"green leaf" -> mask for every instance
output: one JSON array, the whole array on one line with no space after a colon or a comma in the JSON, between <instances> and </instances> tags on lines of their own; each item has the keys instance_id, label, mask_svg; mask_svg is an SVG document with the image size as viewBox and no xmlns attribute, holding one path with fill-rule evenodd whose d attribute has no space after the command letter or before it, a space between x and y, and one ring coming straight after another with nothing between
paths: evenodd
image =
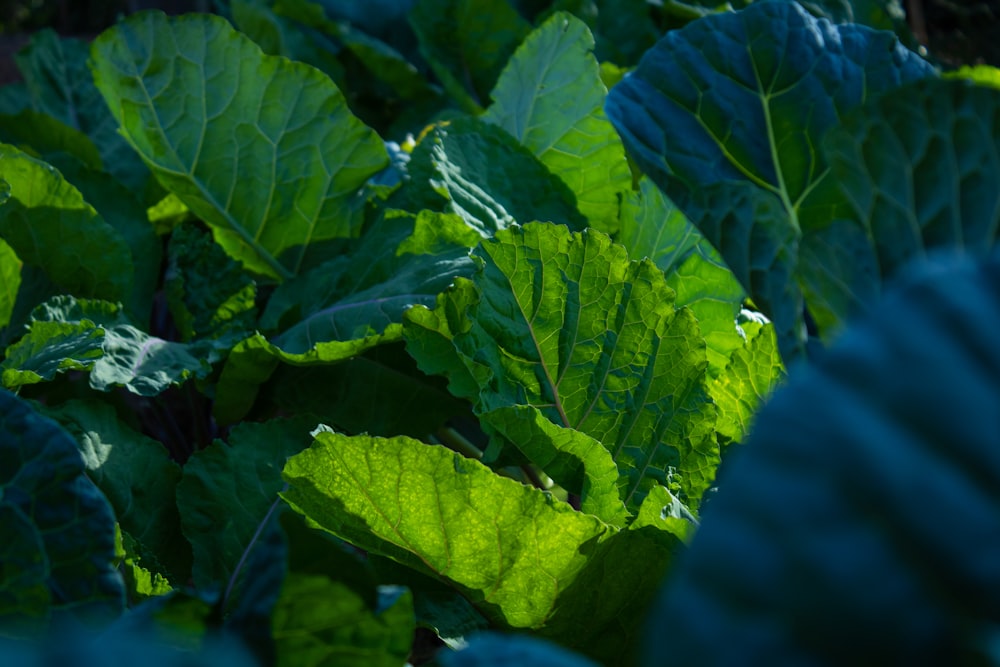
<instances>
[{"instance_id":1,"label":"green leaf","mask_svg":"<svg viewBox=\"0 0 1000 667\"><path fill-rule=\"evenodd\" d=\"M508 635L492 632L477 633L460 651L447 653L441 655L441 663L446 667L597 667L597 664L579 655L574 654L547 641L525 635Z\"/></svg>"},{"instance_id":2,"label":"green leaf","mask_svg":"<svg viewBox=\"0 0 1000 667\"><path fill-rule=\"evenodd\" d=\"M324 75L311 67L261 53L258 47L220 18L201 14L170 18L155 11L135 15L102 34L93 44L94 79L122 128L122 133L164 185L211 227L219 244L252 271L278 279L289 278L321 258L323 241L354 235L360 220L360 201L355 195L365 181L388 163L381 140L351 114L340 91Z\"/></svg>"},{"instance_id":3,"label":"green leaf","mask_svg":"<svg viewBox=\"0 0 1000 667\"><path fill-rule=\"evenodd\" d=\"M481 299L465 313L473 325L468 331L455 335L454 342L460 353L493 372L480 397L479 412L512 405L534 405L553 423L580 431L605 444L620 469L621 499L633 510L650 487L659 482L677 490L694 507L712 480L719 455L714 439L715 410L704 386L707 366L704 340L690 311L673 309L673 294L659 269L651 261L629 262L624 249L599 232L572 233L563 226L537 223L500 232L475 252L484 261L484 270L475 280Z\"/></svg>"},{"instance_id":4,"label":"green leaf","mask_svg":"<svg viewBox=\"0 0 1000 667\"><path fill-rule=\"evenodd\" d=\"M709 384L709 391L718 409L717 431L731 442L741 442L749 432L752 419L776 386L783 380L785 375L772 325L749 322L741 325L747 339L743 346L734 352L724 372L711 380Z\"/></svg>"},{"instance_id":5,"label":"green leaf","mask_svg":"<svg viewBox=\"0 0 1000 667\"><path fill-rule=\"evenodd\" d=\"M0 237L0 331L10 323L21 281L20 271L21 263L14 250ZM0 193L0 207L3 206L3 197ZM0 189L4 183L0 181Z\"/></svg>"},{"instance_id":6,"label":"green leaf","mask_svg":"<svg viewBox=\"0 0 1000 667\"><path fill-rule=\"evenodd\" d=\"M153 396L192 377L205 377L210 370L210 363L218 360L220 352L211 341L196 346L167 341L147 334L131 324L119 305L97 300L79 300L63 296L51 299L33 310L28 334L17 344L8 349L8 357L3 363L3 383L10 387L53 379L55 373L67 370L90 370L90 386L101 391L109 391L112 387L121 386L133 393L145 396Z\"/></svg>"},{"instance_id":7,"label":"green leaf","mask_svg":"<svg viewBox=\"0 0 1000 667\"><path fill-rule=\"evenodd\" d=\"M733 351L741 347L744 341L736 324L736 319L746 294L739 282L716 250L665 195L647 177L640 177L639 190L627 193L622 204L620 241L626 248L631 259L649 258L665 273L668 285L677 293L675 303L676 307L687 306L695 314L706 343L706 350L712 374L717 375L726 365Z\"/></svg>"},{"instance_id":8,"label":"green leaf","mask_svg":"<svg viewBox=\"0 0 1000 667\"><path fill-rule=\"evenodd\" d=\"M281 286L275 291L261 320L261 327L277 327L289 311L299 312L300 317L294 325L284 331L272 341L284 351L296 355L306 354L323 343L338 341L345 342L385 332L392 325L401 323L404 310L418 304L429 305L458 276L471 274L474 267L468 251L480 239L458 216L424 211L416 216L402 212L388 212L369 229L351 251Z\"/></svg>"},{"instance_id":9,"label":"green leaf","mask_svg":"<svg viewBox=\"0 0 1000 667\"><path fill-rule=\"evenodd\" d=\"M644 611L650 587L660 578L671 556L672 537L650 537L662 532L650 527L619 532L590 515L580 513L540 491L499 476L481 464L446 449L401 437L386 439L318 432L312 447L289 460L283 473L290 486L282 495L291 506L327 530L365 549L441 578L463 593L485 616L500 627L540 629L543 634L596 655L607 663L627 662L637 616ZM429 497L437 499L433 504L420 500Z\"/></svg>"},{"instance_id":10,"label":"green leaf","mask_svg":"<svg viewBox=\"0 0 1000 667\"><path fill-rule=\"evenodd\" d=\"M848 663L857 660L859 646L872 664L955 664L979 662L984 640L996 625L995 601L1000 590L997 518L1000 514L1000 439L994 408L1000 400L1000 354L993 340L1000 323L1000 257L978 262L955 254L939 255L915 268L856 328L848 328L814 367L800 368L759 413L744 452L729 470L682 564L673 574L647 641L650 663L683 665Z\"/></svg>"},{"instance_id":11,"label":"green leaf","mask_svg":"<svg viewBox=\"0 0 1000 667\"><path fill-rule=\"evenodd\" d=\"M143 193L150 178L149 172L118 132L118 125L96 87L88 65L90 47L84 40L72 38L63 39L49 28L34 34L29 45L14 57L25 79L27 97L31 109L47 115L88 136L100 153L100 163L120 182L135 193Z\"/></svg>"},{"instance_id":12,"label":"green leaf","mask_svg":"<svg viewBox=\"0 0 1000 667\"><path fill-rule=\"evenodd\" d=\"M543 416L539 410L531 406L512 406L497 409L480 416L483 422L500 434L567 491L581 496L580 511L597 517L607 524L623 527L629 515L619 495L618 485L619 471L609 452L600 442L577 430L557 426Z\"/></svg>"},{"instance_id":13,"label":"green leaf","mask_svg":"<svg viewBox=\"0 0 1000 667\"><path fill-rule=\"evenodd\" d=\"M619 194L630 187L632 179L621 141L604 114L603 106L607 92L600 78L598 63L592 54L594 40L585 24L571 15L559 12L528 36L515 53L501 75L491 95L494 102L483 116L484 120L500 126L517 139L568 186L575 196L579 209L591 226L609 234L617 230L619 214Z\"/></svg>"},{"instance_id":14,"label":"green leaf","mask_svg":"<svg viewBox=\"0 0 1000 667\"><path fill-rule=\"evenodd\" d=\"M193 225L180 225L171 234L168 250L168 266L164 281L164 286L171 314L183 340L224 337L228 334L249 334L256 324L256 285L242 270L238 264L229 258L211 238Z\"/></svg>"},{"instance_id":15,"label":"green leaf","mask_svg":"<svg viewBox=\"0 0 1000 667\"><path fill-rule=\"evenodd\" d=\"M34 412L27 404L6 391L0 390L0 497L0 557L4 565L0 573L0 634L7 636L31 636L70 615L91 625L106 622L122 612L124 603L124 584L115 567L115 518L106 499L84 473L84 464L74 440L53 421Z\"/></svg>"},{"instance_id":16,"label":"green leaf","mask_svg":"<svg viewBox=\"0 0 1000 667\"><path fill-rule=\"evenodd\" d=\"M72 400L55 407L46 407L42 412L60 423L77 441L89 477L109 500L121 528L136 542L135 552L144 559L145 567L166 575L169 580L185 581L190 572L191 556L180 530L180 518L175 501L175 489L181 475L180 467L171 460L165 447L160 443L139 433L122 422L109 404L94 400Z\"/></svg>"},{"instance_id":17,"label":"green leaf","mask_svg":"<svg viewBox=\"0 0 1000 667\"><path fill-rule=\"evenodd\" d=\"M836 25L816 20L794 2L760 2L740 11L709 16L667 34L644 58L635 72L612 89L605 109L638 165L664 190L719 251L756 304L775 324L783 354L789 360L803 353L806 335L800 302L798 242L802 234L831 224L838 197L831 193L831 168L817 148L823 136L848 110L876 94L933 74L933 67L900 45L893 35L852 24Z\"/></svg>"},{"instance_id":18,"label":"green leaf","mask_svg":"<svg viewBox=\"0 0 1000 667\"><path fill-rule=\"evenodd\" d=\"M944 245L983 254L993 247L1000 229L1000 193L994 185L1000 177L1000 136L995 130L1000 114L1000 91L959 80L929 79L912 84L869 102L848 115L822 144L840 203L840 223L805 237L802 246L804 286L813 316L821 327L835 331L847 318L873 306L882 282L910 261ZM812 261L840 251L836 261ZM862 242L868 246L867 252L851 251Z\"/></svg>"},{"instance_id":19,"label":"green leaf","mask_svg":"<svg viewBox=\"0 0 1000 667\"><path fill-rule=\"evenodd\" d=\"M26 109L15 115L0 115L0 141L17 147L23 151L48 161L52 159L53 154L64 153L72 156L92 169L102 169L101 157L96 146L85 134L53 117L31 109Z\"/></svg>"},{"instance_id":20,"label":"green leaf","mask_svg":"<svg viewBox=\"0 0 1000 667\"><path fill-rule=\"evenodd\" d=\"M530 25L504 0L417 0L409 16L410 22L419 40L420 50L452 98L467 112L476 113L483 107L500 74L517 47L530 31Z\"/></svg>"},{"instance_id":21,"label":"green leaf","mask_svg":"<svg viewBox=\"0 0 1000 667\"><path fill-rule=\"evenodd\" d=\"M444 205L446 211L456 213L486 238L516 222L523 223L539 220L565 224L574 229L583 229L588 223L577 208L575 196L566 184L552 173L527 149L521 145L503 129L475 118L462 118L437 127L417 145L409 164L410 188L424 198L414 207L434 209Z\"/></svg>"},{"instance_id":22,"label":"green leaf","mask_svg":"<svg viewBox=\"0 0 1000 667\"><path fill-rule=\"evenodd\" d=\"M180 511L183 530L194 549L193 579L199 590L210 591L217 588L236 574L236 567L245 551L252 547L258 535L258 530L282 487L281 470L287 458L308 446L310 441L309 432L316 425L314 420L304 416L289 420L273 420L261 423L243 423L233 428L228 443L217 440L207 448L196 452L183 468L183 476L177 487L177 505Z\"/></svg>"},{"instance_id":23,"label":"green leaf","mask_svg":"<svg viewBox=\"0 0 1000 667\"><path fill-rule=\"evenodd\" d=\"M977 85L990 87L1000 89L1000 68L986 65L977 65L975 66L966 66L951 72L946 72L942 74L942 78L962 78L973 82Z\"/></svg>"},{"instance_id":24,"label":"green leaf","mask_svg":"<svg viewBox=\"0 0 1000 667\"><path fill-rule=\"evenodd\" d=\"M651 16L653 9L648 2L618 2L614 0L557 0L553 5L557 9L571 12L586 23L594 35L596 42L595 54L600 62L610 61L618 65L627 66L634 65L639 59L655 42L659 34Z\"/></svg>"},{"instance_id":25,"label":"green leaf","mask_svg":"<svg viewBox=\"0 0 1000 667\"><path fill-rule=\"evenodd\" d=\"M75 187L69 183L51 166L9 146L0 145L0 178L10 186L10 198L0 208L0 235L24 263L42 268L46 274L58 287L77 296L120 300L130 291L133 267L130 250L120 233L105 222Z\"/></svg>"}]
</instances>

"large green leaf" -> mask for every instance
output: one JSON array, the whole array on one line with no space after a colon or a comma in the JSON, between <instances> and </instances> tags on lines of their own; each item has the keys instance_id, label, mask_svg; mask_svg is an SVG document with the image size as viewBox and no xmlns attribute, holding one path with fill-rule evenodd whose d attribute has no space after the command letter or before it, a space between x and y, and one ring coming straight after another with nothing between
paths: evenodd
<instances>
[{"instance_id":1,"label":"large green leaf","mask_svg":"<svg viewBox=\"0 0 1000 667\"><path fill-rule=\"evenodd\" d=\"M491 95L494 101L482 119L497 124L517 139L568 185L589 225L612 234L618 227L620 194L631 186L632 179L621 141L604 114L603 106L607 91L600 79L598 63L592 54L594 39L584 23L570 15L561 12L555 14L528 36L515 53L501 75Z\"/></svg>"},{"instance_id":2,"label":"large green leaf","mask_svg":"<svg viewBox=\"0 0 1000 667\"><path fill-rule=\"evenodd\" d=\"M281 494L290 505L325 529L370 552L387 556L452 584L497 626L533 629L596 656L607 664L628 663L635 632L649 596L648 588L661 576L678 541L655 526L619 531L539 491L493 473L483 465L444 448L401 437L386 439L319 432L311 448L288 460L284 474L290 488Z\"/></svg>"},{"instance_id":3,"label":"large green leaf","mask_svg":"<svg viewBox=\"0 0 1000 667\"><path fill-rule=\"evenodd\" d=\"M7 326L11 319L21 280L20 274L21 262L12 248L0 238L0 330Z\"/></svg>"},{"instance_id":4,"label":"large green leaf","mask_svg":"<svg viewBox=\"0 0 1000 667\"><path fill-rule=\"evenodd\" d=\"M181 474L179 466L171 460L165 447L160 443L136 431L121 421L111 406L97 400L73 400L55 407L46 407L43 413L59 422L77 441L88 475L109 500L122 530L139 543L137 549L144 565L178 583L185 581L190 572L191 556L180 530L180 518L175 501L175 489Z\"/></svg>"},{"instance_id":5,"label":"large green leaf","mask_svg":"<svg viewBox=\"0 0 1000 667\"><path fill-rule=\"evenodd\" d=\"M801 367L761 411L742 457L737 458L708 509L683 565L674 573L649 637L648 665L813 664L993 664L984 658L1000 618L1000 522L1000 443L996 407L1000 399L1000 349L994 343L1000 320L1000 256L984 262L939 255L885 298L866 321L844 333L815 367Z\"/></svg>"},{"instance_id":6,"label":"large green leaf","mask_svg":"<svg viewBox=\"0 0 1000 667\"><path fill-rule=\"evenodd\" d=\"M961 80L930 79L912 84L863 105L845 117L841 125L831 132L822 144L840 202L839 223L803 237L801 272L811 312L820 326L833 329L850 316L869 308L879 294L881 282L909 261L943 245L982 253L993 247L1000 229L1000 140L1000 91Z\"/></svg>"},{"instance_id":7,"label":"large green leaf","mask_svg":"<svg viewBox=\"0 0 1000 667\"><path fill-rule=\"evenodd\" d=\"M273 420L262 423L244 423L233 428L228 443L217 440L207 448L196 452L184 467L183 476L177 487L177 505L180 510L183 530L194 549L193 580L201 590L209 591L219 588L237 574L237 564L260 536L260 528L282 487L281 470L287 458L307 447L310 441L309 432L316 424L307 417L301 417L291 420Z\"/></svg>"},{"instance_id":8,"label":"large green leaf","mask_svg":"<svg viewBox=\"0 0 1000 667\"><path fill-rule=\"evenodd\" d=\"M801 235L831 224L838 201L828 163L818 149L822 137L851 108L878 93L934 73L930 65L900 45L894 35L853 24L836 25L815 19L794 2L759 2L743 10L706 17L668 34L644 57L637 70L610 91L606 109L632 155L646 174L665 190L722 255L757 305L775 322L783 354L789 359L802 353L806 336L801 305L798 245Z\"/></svg>"},{"instance_id":9,"label":"large green leaf","mask_svg":"<svg viewBox=\"0 0 1000 667\"><path fill-rule=\"evenodd\" d=\"M0 563L0 636L31 636L68 613L91 624L111 620L124 609L124 584L115 566L115 517L106 499L84 473L84 462L73 439L52 420L42 416L7 391L0 390Z\"/></svg>"},{"instance_id":10,"label":"large green leaf","mask_svg":"<svg viewBox=\"0 0 1000 667\"><path fill-rule=\"evenodd\" d=\"M68 182L53 167L10 146L0 144L0 178L10 186L10 197L0 208L0 235L24 263L39 267L60 288L77 296L118 300L123 298L131 288L133 268L131 252L122 235L106 223L75 187Z\"/></svg>"},{"instance_id":11,"label":"large green leaf","mask_svg":"<svg viewBox=\"0 0 1000 667\"><path fill-rule=\"evenodd\" d=\"M410 22L419 39L420 49L447 91L465 111L475 113L485 107L489 92L514 51L530 30L530 25L504 0L417 0L409 16Z\"/></svg>"},{"instance_id":12,"label":"large green leaf","mask_svg":"<svg viewBox=\"0 0 1000 667\"><path fill-rule=\"evenodd\" d=\"M704 341L692 313L672 307L673 295L660 270L649 261L629 262L624 249L599 232L572 233L562 225L536 223L500 232L476 251L485 267L475 280L481 298L465 312L473 326L454 336L454 344L465 357L490 370L491 376L481 388L479 412L515 405L533 405L555 424L579 430L603 443L619 466L621 499L633 510L648 490L657 483L670 486L694 507L712 479L719 455L714 437L715 410L705 388L707 364Z\"/></svg>"},{"instance_id":13,"label":"large green leaf","mask_svg":"<svg viewBox=\"0 0 1000 667\"><path fill-rule=\"evenodd\" d=\"M461 118L445 125L437 126L414 150L408 169L411 179L409 187L417 201L412 204L416 209L445 207L447 211L458 214L485 238L516 222L523 223L539 220L565 224L574 229L582 229L588 225L586 219L578 210L575 196L569 187L503 129L476 118Z\"/></svg>"},{"instance_id":14,"label":"large green leaf","mask_svg":"<svg viewBox=\"0 0 1000 667\"><path fill-rule=\"evenodd\" d=\"M359 187L388 162L381 140L351 114L341 93L326 76L306 65L263 54L258 47L220 18L199 14L170 19L158 12L139 13L102 34L93 44L94 78L122 129L122 133L163 184L211 226L219 243L252 271L284 280L321 259L322 241L354 235L360 222Z\"/></svg>"}]
</instances>

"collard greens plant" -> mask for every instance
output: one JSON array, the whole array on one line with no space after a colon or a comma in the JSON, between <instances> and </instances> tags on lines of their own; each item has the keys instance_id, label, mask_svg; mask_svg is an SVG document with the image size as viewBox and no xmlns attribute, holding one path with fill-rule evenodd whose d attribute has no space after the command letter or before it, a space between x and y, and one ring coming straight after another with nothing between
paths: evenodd
<instances>
[{"instance_id":1,"label":"collard greens plant","mask_svg":"<svg viewBox=\"0 0 1000 667\"><path fill-rule=\"evenodd\" d=\"M725 500L728 460L767 452L768 443L745 444L758 409L791 370L802 375L847 322L879 304L883 281L939 245L988 252L1000 221L1000 94L987 67L947 77L916 53L890 2L742 3L738 11L677 2L620 9L612 3L523 3L428 0L400 4L235 0L213 15L134 14L87 44L41 32L17 58L25 81L0 90L0 525L5 534L0 581L0 656L28 660L35 640L65 632L75 660L100 660L105 647L147 647L149 660L281 665L442 663L637 664L647 615L665 576L681 582L662 612L672 628L690 603L705 637L729 627L691 587L720 574L717 543L736 501ZM733 493L751 497L781 476L763 469ZM751 559L727 573L737 587L768 563ZM757 441L784 428L779 408L762 416ZM806 604L824 593L785 581ZM706 555L678 569L691 541ZM704 653L678 643L677 660ZM964 313L996 305L972 298ZM777 642L767 655L800 649ZM654 646L654 663L673 648Z\"/></svg>"}]
</instances>

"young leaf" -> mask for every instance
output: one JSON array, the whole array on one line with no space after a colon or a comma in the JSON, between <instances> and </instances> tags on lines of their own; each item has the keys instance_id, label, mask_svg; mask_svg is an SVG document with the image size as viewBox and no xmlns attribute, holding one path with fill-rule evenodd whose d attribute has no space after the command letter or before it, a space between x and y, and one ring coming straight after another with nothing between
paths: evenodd
<instances>
[{"instance_id":1,"label":"young leaf","mask_svg":"<svg viewBox=\"0 0 1000 667\"><path fill-rule=\"evenodd\" d=\"M358 188L389 162L381 140L351 114L341 93L326 76L306 65L267 55L222 18L200 14L170 19L160 12L138 13L102 34L93 44L94 78L122 129L122 133L163 184L211 226L218 242L249 269L276 279L288 279L319 259L321 242L354 235L360 220Z\"/></svg>"},{"instance_id":2,"label":"young leaf","mask_svg":"<svg viewBox=\"0 0 1000 667\"><path fill-rule=\"evenodd\" d=\"M444 125L438 126L418 144L407 169L411 178L409 191L422 200L415 203L416 208L437 208L442 204L440 195L446 199L446 210L458 214L483 237L488 237L516 222L523 223L538 220L560 223L578 230L587 227L587 222L577 208L575 195L564 182L551 173L533 154L502 129L476 118L461 118Z\"/></svg>"},{"instance_id":3,"label":"young leaf","mask_svg":"<svg viewBox=\"0 0 1000 667\"><path fill-rule=\"evenodd\" d=\"M744 452L727 472L682 565L673 574L647 643L651 664L689 665L847 663L858 659L858 647L864 647L864 661L874 664L955 664L977 661L996 622L1000 583L998 529L1000 510L1000 441L995 408L1000 398L1000 357L994 335L1000 325L1000 259L996 255L978 264L967 257L941 256L921 266L858 327L846 330L815 367L801 368L759 413Z\"/></svg>"},{"instance_id":4,"label":"young leaf","mask_svg":"<svg viewBox=\"0 0 1000 667\"><path fill-rule=\"evenodd\" d=\"M86 476L83 461L73 439L53 421L38 414L23 401L0 388L0 473L0 560L4 565L0 570L0 635L18 637L31 637L65 613L92 624L112 619L123 611L125 590L121 576L115 568L115 526L113 513L106 499Z\"/></svg>"},{"instance_id":5,"label":"young leaf","mask_svg":"<svg viewBox=\"0 0 1000 667\"><path fill-rule=\"evenodd\" d=\"M580 211L587 219L590 226L610 234L617 230L619 214L619 195L630 187L632 179L621 141L604 114L603 106L607 92L600 78L598 64L591 52L594 46L594 39L584 23L569 14L558 12L525 39L503 71L491 95L494 101L482 118L501 127L517 139L569 187L575 196Z\"/></svg>"},{"instance_id":6,"label":"young leaf","mask_svg":"<svg viewBox=\"0 0 1000 667\"><path fill-rule=\"evenodd\" d=\"M641 169L665 190L722 255L757 305L774 321L783 353L789 360L802 352L806 337L800 307L797 242L802 233L829 224L839 199L830 193L830 166L816 149L823 135L847 110L878 93L933 74L933 67L900 45L893 35L853 24L834 25L814 18L794 2L759 2L743 10L706 17L669 33L644 57L635 73L618 84L609 95L606 110ZM774 265L778 272L765 278L738 268L748 266L755 271ZM756 239L752 246L745 242L751 233Z\"/></svg>"},{"instance_id":7,"label":"young leaf","mask_svg":"<svg viewBox=\"0 0 1000 667\"><path fill-rule=\"evenodd\" d=\"M674 311L672 290L666 286L662 272L649 261L629 262L624 249L599 232L572 233L561 225L534 223L499 233L476 251L485 267L475 280L481 298L465 312L473 327L455 335L454 344L462 355L491 370L491 378L481 389L479 412L512 405L534 405L553 423L578 430L605 444L621 471L621 499L633 510L654 483L672 486L694 507L711 482L719 451L714 441L715 410L705 388L706 360L704 341L690 310Z\"/></svg>"},{"instance_id":8,"label":"young leaf","mask_svg":"<svg viewBox=\"0 0 1000 667\"><path fill-rule=\"evenodd\" d=\"M66 292L77 296L121 300L131 289L133 267L131 252L122 235L103 220L77 189L65 180L53 167L10 146L0 144L0 178L10 186L9 199L0 206L0 235L23 262L43 269L53 283Z\"/></svg>"}]
</instances>

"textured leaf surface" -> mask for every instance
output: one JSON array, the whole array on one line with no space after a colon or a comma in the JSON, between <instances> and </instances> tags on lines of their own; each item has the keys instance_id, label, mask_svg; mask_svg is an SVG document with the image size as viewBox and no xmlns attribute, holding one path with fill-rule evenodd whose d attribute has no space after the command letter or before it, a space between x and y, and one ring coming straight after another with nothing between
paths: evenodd
<instances>
[{"instance_id":1,"label":"textured leaf surface","mask_svg":"<svg viewBox=\"0 0 1000 667\"><path fill-rule=\"evenodd\" d=\"M1000 225L1000 127L1000 90L972 85L965 81L932 79L911 84L868 103L846 116L842 124L828 135L823 146L840 201L845 203L839 214L846 221L803 238L803 273L811 310L818 323L833 329L850 316L869 308L879 294L881 282L914 258L923 257L936 247L947 246L982 253L994 246ZM865 253L853 250L866 240L869 248ZM836 262L825 259L836 252Z\"/></svg>"},{"instance_id":2,"label":"textured leaf surface","mask_svg":"<svg viewBox=\"0 0 1000 667\"><path fill-rule=\"evenodd\" d=\"M21 637L46 628L48 622L67 612L84 621L98 622L111 620L124 609L124 584L113 564L115 556L115 518L106 499L84 473L84 465L74 440L53 421L34 412L27 403L0 389L0 548L4 566L0 573L0 633Z\"/></svg>"},{"instance_id":3,"label":"textured leaf surface","mask_svg":"<svg viewBox=\"0 0 1000 667\"><path fill-rule=\"evenodd\" d=\"M568 14L558 12L528 36L515 53L501 75L491 95L493 103L483 116L484 120L499 125L531 151L555 174L566 183L575 196L580 212L588 219L589 225L607 233L616 232L619 215L619 194L630 187L632 178L621 141L604 114L603 106L607 92L600 78L597 61L592 54L594 39L583 22Z\"/></svg>"},{"instance_id":4,"label":"textured leaf surface","mask_svg":"<svg viewBox=\"0 0 1000 667\"><path fill-rule=\"evenodd\" d=\"M588 223L576 207L576 198L568 186L553 174L527 149L501 128L474 118L461 118L434 129L415 149L409 167L414 188L422 190L430 186L436 193L419 193L433 198L419 203L418 208L434 208L440 204L440 195L447 199L446 210L458 214L485 238L516 222L523 223L539 220L565 224L574 229L583 229Z\"/></svg>"},{"instance_id":5,"label":"textured leaf surface","mask_svg":"<svg viewBox=\"0 0 1000 667\"><path fill-rule=\"evenodd\" d=\"M799 287L797 242L802 232L830 224L837 199L830 191L830 167L818 149L821 138L847 110L875 94L932 74L932 67L898 43L893 35L853 24L835 25L815 19L794 2L760 2L741 11L710 16L667 34L643 59L635 73L618 84L609 95L606 111L638 164L672 199L720 252L757 305L775 322L783 352L789 358L801 354L805 339L801 308L795 308ZM722 224L729 217L741 222Z\"/></svg>"},{"instance_id":6,"label":"textured leaf surface","mask_svg":"<svg viewBox=\"0 0 1000 667\"><path fill-rule=\"evenodd\" d=\"M621 498L631 510L655 482L676 487L694 507L711 481L718 455L714 439L715 411L704 386L707 363L704 343L696 321L688 310L675 311L662 272L649 261L630 262L624 249L599 232L572 233L563 226L537 223L502 232L475 251L484 263L483 272L474 278L481 298L465 314L473 322L470 330L455 335L454 344L463 355L493 372L480 397L480 412L512 405L533 405L557 425L576 429L605 444L621 472Z\"/></svg>"},{"instance_id":7,"label":"textured leaf surface","mask_svg":"<svg viewBox=\"0 0 1000 667\"><path fill-rule=\"evenodd\" d=\"M102 219L76 188L69 183L51 166L10 146L0 145L0 178L10 186L10 197L0 208L0 235L24 263L42 268L52 282L67 292L80 296L116 300L123 298L131 287L133 268L131 253L123 237Z\"/></svg>"},{"instance_id":8,"label":"textured leaf surface","mask_svg":"<svg viewBox=\"0 0 1000 667\"><path fill-rule=\"evenodd\" d=\"M183 477L177 486L177 505L180 510L183 530L194 549L193 577L196 585L203 590L211 590L232 577L241 558L258 537L258 529L268 513L282 487L281 470L287 458L308 446L310 441L309 432L316 424L303 416L293 420L273 420L262 423L244 423L233 428L228 443L217 440L207 448L196 452L183 468Z\"/></svg>"},{"instance_id":9,"label":"textured leaf surface","mask_svg":"<svg viewBox=\"0 0 1000 667\"><path fill-rule=\"evenodd\" d=\"M351 114L341 93L324 75L309 66L262 54L257 46L219 17L193 15L172 19L158 12L139 13L102 34L94 43L95 79L127 139L163 184L212 227L218 241L234 257L259 274L284 279L299 272L307 264L307 253L324 240L352 236L360 219L355 194L362 184L388 162L381 140Z\"/></svg>"},{"instance_id":10,"label":"textured leaf surface","mask_svg":"<svg viewBox=\"0 0 1000 667\"><path fill-rule=\"evenodd\" d=\"M628 513L619 495L618 485L619 471L609 452L600 442L577 430L558 426L547 419L536 408L529 406L511 406L497 409L480 416L483 421L521 451L559 485L571 493L581 496L580 511L594 515L606 523L620 527L625 525Z\"/></svg>"},{"instance_id":11,"label":"textured leaf surface","mask_svg":"<svg viewBox=\"0 0 1000 667\"><path fill-rule=\"evenodd\" d=\"M21 280L20 276L21 262L12 248L0 238L0 330L7 326L11 319ZM0 206L3 206L3 196L0 194ZM0 181L0 190L3 186Z\"/></svg>"},{"instance_id":12,"label":"textured leaf surface","mask_svg":"<svg viewBox=\"0 0 1000 667\"><path fill-rule=\"evenodd\" d=\"M165 447L160 443L139 433L121 421L109 404L93 400L72 400L53 408L45 408L45 414L56 420L76 439L89 477L109 500L121 529L139 543L137 549L147 568L157 563L166 569L160 573L174 581L181 582L189 576L191 557L180 531L180 518L175 500L175 489L181 474L179 466L171 460Z\"/></svg>"},{"instance_id":13,"label":"textured leaf surface","mask_svg":"<svg viewBox=\"0 0 1000 667\"><path fill-rule=\"evenodd\" d=\"M708 665L766 662L770 664L840 664L857 659L857 647L866 645L865 659L880 664L957 664L984 650L981 642L1000 616L1000 541L1000 443L995 407L1000 398L1000 356L993 341L1000 322L1000 261L995 255L986 263L939 257L889 295L864 324L845 332L817 367L801 368L759 414L743 455L737 459L708 510L683 566L675 572L649 639L649 664Z\"/></svg>"},{"instance_id":14,"label":"textured leaf surface","mask_svg":"<svg viewBox=\"0 0 1000 667\"><path fill-rule=\"evenodd\" d=\"M735 320L747 293L714 248L669 199L650 179L643 177L639 181L639 190L627 193L622 203L620 241L626 248L632 260L648 257L665 273L668 285L676 291L675 307L687 306L695 314L706 343L706 350L712 373L717 374L724 368L734 350L744 345Z\"/></svg>"},{"instance_id":15,"label":"textured leaf surface","mask_svg":"<svg viewBox=\"0 0 1000 667\"><path fill-rule=\"evenodd\" d=\"M535 628L612 663L628 660L629 643L649 595L648 586L654 586L670 559L673 538L654 538L642 531L618 531L589 515L580 513L540 491L499 476L481 464L446 449L401 437L386 439L318 432L312 447L289 460L283 474L291 487L281 495L291 506L327 530L370 552L381 554L452 583L490 620L504 627ZM422 502L427 497L437 498L435 503Z\"/></svg>"},{"instance_id":16,"label":"textured leaf surface","mask_svg":"<svg viewBox=\"0 0 1000 667\"><path fill-rule=\"evenodd\" d=\"M18 352L5 359L3 381L9 387L52 379L55 373L67 370L90 370L90 386L103 392L120 385L133 393L145 396L155 395L192 377L204 377L209 371L211 362L218 360L219 350L211 343L193 346L173 342L149 335L131 324L119 305L97 300L78 300L71 297L54 297L34 310L31 315L32 322L25 337L9 349Z\"/></svg>"}]
</instances>

